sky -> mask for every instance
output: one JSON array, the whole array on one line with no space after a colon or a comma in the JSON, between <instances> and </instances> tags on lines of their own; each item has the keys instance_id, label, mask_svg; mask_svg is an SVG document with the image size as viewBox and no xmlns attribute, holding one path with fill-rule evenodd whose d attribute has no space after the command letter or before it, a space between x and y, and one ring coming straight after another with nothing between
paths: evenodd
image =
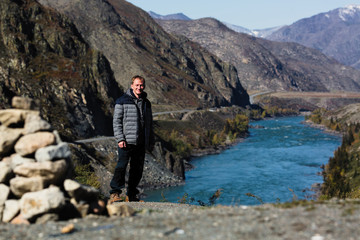
<instances>
[{"instance_id":1,"label":"sky","mask_svg":"<svg viewBox=\"0 0 360 240\"><path fill-rule=\"evenodd\" d=\"M206 17L212 17L218 20L250 29L262 29L285 25L289 25L303 18L307 18L320 13L326 12L352 4L360 5L360 0L126 0L145 11L152 11L158 14L163 15L178 13L182 13L192 19L196 19Z\"/></svg>"}]
</instances>

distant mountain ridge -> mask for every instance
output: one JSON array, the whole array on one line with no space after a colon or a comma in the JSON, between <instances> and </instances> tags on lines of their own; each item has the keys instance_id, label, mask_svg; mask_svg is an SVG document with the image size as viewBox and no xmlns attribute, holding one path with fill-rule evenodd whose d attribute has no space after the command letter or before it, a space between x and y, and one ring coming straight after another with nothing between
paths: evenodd
<instances>
[{"instance_id":1,"label":"distant mountain ridge","mask_svg":"<svg viewBox=\"0 0 360 240\"><path fill-rule=\"evenodd\" d=\"M264 37L264 38L281 28L282 26L272 27L274 28L261 29L253 30L240 26L225 22L221 22L228 27L228 28L240 33L244 33L257 37ZM193 20L182 13L163 15L158 14L152 11L149 11L150 16L155 19L166 20Z\"/></svg>"},{"instance_id":2,"label":"distant mountain ridge","mask_svg":"<svg viewBox=\"0 0 360 240\"><path fill-rule=\"evenodd\" d=\"M170 20L193 20L182 13L178 13L165 15L161 15L156 13L152 11L150 11L148 12L151 17L155 19Z\"/></svg>"},{"instance_id":3,"label":"distant mountain ridge","mask_svg":"<svg viewBox=\"0 0 360 240\"><path fill-rule=\"evenodd\" d=\"M360 44L360 5L353 4L342 8L335 9L325 13L321 13L308 18L301 19L291 25L279 26L267 29L252 30L229 23L223 23L229 28L240 33L245 33L257 37L265 38L273 41L294 42L319 50L326 55L331 57L348 66L360 69L360 48L358 47ZM174 18L171 20L183 20L180 18ZM162 19L158 15L158 17L152 16L157 19Z\"/></svg>"},{"instance_id":4,"label":"distant mountain ridge","mask_svg":"<svg viewBox=\"0 0 360 240\"><path fill-rule=\"evenodd\" d=\"M284 43L274 42L264 39L251 36L231 30L218 20L210 18L205 18L191 21L173 20L163 20L157 19L157 21L165 30L174 34L185 36L193 41L197 42L223 60L232 63L237 69L238 75L246 89L250 90L279 91L283 90L290 91L360 91L360 72L350 67L347 67L328 57L314 49L308 48L296 43Z\"/></svg>"},{"instance_id":5,"label":"distant mountain ridge","mask_svg":"<svg viewBox=\"0 0 360 240\"><path fill-rule=\"evenodd\" d=\"M314 48L319 50L325 54L336 59L343 64L360 69L360 5L349 5L344 8L339 8L325 13L321 13L308 18L301 19L293 24L282 28L268 36L266 38L273 41L292 42L296 42L306 46Z\"/></svg>"}]
</instances>

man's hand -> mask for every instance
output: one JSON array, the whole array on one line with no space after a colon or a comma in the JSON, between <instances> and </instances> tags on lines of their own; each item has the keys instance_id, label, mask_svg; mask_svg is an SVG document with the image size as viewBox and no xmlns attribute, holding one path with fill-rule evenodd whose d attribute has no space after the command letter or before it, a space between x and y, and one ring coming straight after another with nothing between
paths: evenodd
<instances>
[{"instance_id":1,"label":"man's hand","mask_svg":"<svg viewBox=\"0 0 360 240\"><path fill-rule=\"evenodd\" d=\"M126 142L124 141L120 141L118 144L119 147L122 148L126 148Z\"/></svg>"}]
</instances>

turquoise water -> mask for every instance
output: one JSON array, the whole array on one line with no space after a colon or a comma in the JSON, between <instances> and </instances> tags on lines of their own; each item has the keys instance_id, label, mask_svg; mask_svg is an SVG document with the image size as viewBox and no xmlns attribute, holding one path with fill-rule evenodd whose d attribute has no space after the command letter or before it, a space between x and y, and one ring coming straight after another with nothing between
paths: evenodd
<instances>
[{"instance_id":1,"label":"turquoise water","mask_svg":"<svg viewBox=\"0 0 360 240\"><path fill-rule=\"evenodd\" d=\"M265 128L251 128L249 137L242 142L219 154L195 158L191 162L196 168L186 172L186 183L182 186L166 188L147 192L145 201L160 201L165 199L171 202L178 202L181 197L188 195L188 199L193 198L196 205L198 200L208 203L210 198L218 189L222 188L222 194L215 204L230 205L248 205L291 201L295 195L297 199L305 199L314 192L309 191L313 183L322 183L321 165L326 164L333 153L341 143L341 137L325 133L319 129L313 128L301 123L304 119L303 116L280 118L252 122L251 125L259 125ZM251 193L252 197L246 194Z\"/></svg>"}]
</instances>

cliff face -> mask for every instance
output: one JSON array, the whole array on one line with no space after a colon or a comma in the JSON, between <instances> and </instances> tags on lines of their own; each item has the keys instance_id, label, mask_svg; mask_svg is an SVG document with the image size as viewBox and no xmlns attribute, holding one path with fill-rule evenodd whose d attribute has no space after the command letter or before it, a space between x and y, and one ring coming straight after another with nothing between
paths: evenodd
<instances>
[{"instance_id":1,"label":"cliff face","mask_svg":"<svg viewBox=\"0 0 360 240\"><path fill-rule=\"evenodd\" d=\"M191 107L205 107L234 104L244 106L249 104L248 97L239 80L236 69L205 50L197 44L181 37L175 37L165 32L147 13L123 0L81 0L77 1L65 0L58 1L40 0L41 4L51 7L65 14L75 23L81 34L89 43L93 47L101 51L109 59L117 82L124 87L128 87L132 76L136 74L144 75L147 80L147 91L154 106L155 110Z\"/></svg>"},{"instance_id":2,"label":"cliff face","mask_svg":"<svg viewBox=\"0 0 360 240\"><path fill-rule=\"evenodd\" d=\"M360 72L350 67L347 67L313 49L308 48L298 44L292 43L281 43L269 41L233 31L215 19L207 18L189 21L173 20L156 20L165 30L174 34L185 36L201 45L222 59L232 64L237 68L239 78L247 90L303 91L356 91L360 90Z\"/></svg>"},{"instance_id":3,"label":"cliff face","mask_svg":"<svg viewBox=\"0 0 360 240\"><path fill-rule=\"evenodd\" d=\"M52 124L54 128L59 130L65 139L73 139L100 134L111 134L111 111L114 99L119 95L121 91L114 78L113 73L106 58L97 51L90 48L70 21L56 12L45 8L33 0L1 0L0 6L0 108L9 107L11 98L16 95L22 95L30 97L40 102L42 116Z\"/></svg>"}]
</instances>

